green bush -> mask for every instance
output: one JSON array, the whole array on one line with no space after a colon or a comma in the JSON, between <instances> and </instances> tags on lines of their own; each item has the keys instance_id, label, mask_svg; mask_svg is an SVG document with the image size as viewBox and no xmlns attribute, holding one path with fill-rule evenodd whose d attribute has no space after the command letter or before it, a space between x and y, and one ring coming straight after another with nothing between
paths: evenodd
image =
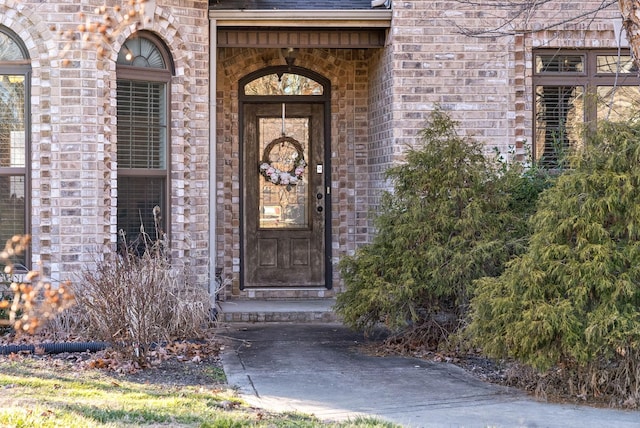
<instances>
[{"instance_id":1,"label":"green bush","mask_svg":"<svg viewBox=\"0 0 640 428\"><path fill-rule=\"evenodd\" d=\"M435 320L449 333L467 311L470 285L474 279L501 274L506 261L524 250L528 233L526 220L543 180L534 174L524 175L519 167L507 168L497 160L484 155L482 145L470 139L458 136L455 130L457 123L437 109L432 115L429 125L421 133L421 145L406 152L406 163L390 168L386 174L393 184L394 191L384 193L375 221L377 233L372 242L360 248L354 255L343 258L338 266L347 289L337 297L336 310L346 324L356 329L369 330L381 322L393 329L400 329L409 324L418 324ZM512 193L511 188L521 189Z\"/></svg>"},{"instance_id":2,"label":"green bush","mask_svg":"<svg viewBox=\"0 0 640 428\"><path fill-rule=\"evenodd\" d=\"M595 138L572 164L572 168L558 178L555 186L543 193L531 222L533 232L527 252L512 261L502 275L496 278L483 278L476 283L476 294L472 301L469 331L486 353L498 357L512 357L541 370L556 366L569 368L586 394L598 395L605 389L616 388L612 392L640 402L640 256L640 125L604 124Z\"/></svg>"}]
</instances>

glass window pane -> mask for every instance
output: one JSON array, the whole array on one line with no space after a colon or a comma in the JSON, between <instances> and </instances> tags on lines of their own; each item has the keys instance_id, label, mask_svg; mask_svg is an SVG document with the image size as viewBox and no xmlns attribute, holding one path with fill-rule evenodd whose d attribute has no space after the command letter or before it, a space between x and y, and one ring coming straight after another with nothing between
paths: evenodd
<instances>
[{"instance_id":1,"label":"glass window pane","mask_svg":"<svg viewBox=\"0 0 640 428\"><path fill-rule=\"evenodd\" d=\"M640 120L640 88L636 86L620 86L616 87L610 86L599 86L597 89L597 120L619 121Z\"/></svg>"},{"instance_id":2,"label":"glass window pane","mask_svg":"<svg viewBox=\"0 0 640 428\"><path fill-rule=\"evenodd\" d=\"M118 64L129 65L139 67L161 69L165 69L167 68L162 54L153 42L143 37L134 37L127 40L120 50L117 61Z\"/></svg>"},{"instance_id":3,"label":"glass window pane","mask_svg":"<svg viewBox=\"0 0 640 428\"><path fill-rule=\"evenodd\" d=\"M323 95L323 88L321 84L307 77L295 74L285 73L280 77L276 74L267 75L254 80L244 86L245 95Z\"/></svg>"},{"instance_id":4,"label":"glass window pane","mask_svg":"<svg viewBox=\"0 0 640 428\"><path fill-rule=\"evenodd\" d=\"M156 230L153 211L156 206L161 210L165 208L165 178L134 177L118 176L118 204L117 208L118 226L118 231L122 230L126 235L127 242L132 242L140 238L141 228L154 242L156 239ZM160 221L159 226L161 230L165 230L165 226L163 217L164 213L160 212ZM120 232L118 239L121 239Z\"/></svg>"},{"instance_id":5,"label":"glass window pane","mask_svg":"<svg viewBox=\"0 0 640 428\"><path fill-rule=\"evenodd\" d=\"M261 174L259 185L259 223L261 228L308 228L307 195L308 169L305 167L300 179L295 185L275 184ZM260 141L259 148L259 159L263 162L268 162L270 166L284 172L291 172L295 174L296 167L300 166L299 162L301 155L304 160L308 160L309 149L308 145L309 137L309 118L286 118L285 123L285 133L293 142L289 140L278 140L283 134L282 118L259 118L259 125ZM270 146L273 141L284 141L277 144Z\"/></svg>"},{"instance_id":6,"label":"glass window pane","mask_svg":"<svg viewBox=\"0 0 640 428\"><path fill-rule=\"evenodd\" d=\"M117 156L119 168L166 169L166 136L167 132L165 83L145 82L126 80L117 80L117 87L118 152Z\"/></svg>"},{"instance_id":7,"label":"glass window pane","mask_svg":"<svg viewBox=\"0 0 640 428\"><path fill-rule=\"evenodd\" d=\"M550 73L576 73L584 71L584 57L581 55L535 55L535 72L539 74Z\"/></svg>"},{"instance_id":8,"label":"glass window pane","mask_svg":"<svg viewBox=\"0 0 640 428\"><path fill-rule=\"evenodd\" d=\"M21 235L26 233L25 216L26 207L25 202L25 177L22 175L6 175L0 177L0 249L3 249L6 241L15 235ZM25 255L20 255L16 261L21 264L25 264Z\"/></svg>"},{"instance_id":9,"label":"glass window pane","mask_svg":"<svg viewBox=\"0 0 640 428\"><path fill-rule=\"evenodd\" d=\"M24 76L6 75L0 75L0 167L25 167L25 80Z\"/></svg>"},{"instance_id":10,"label":"glass window pane","mask_svg":"<svg viewBox=\"0 0 640 428\"><path fill-rule=\"evenodd\" d=\"M631 56L627 55L597 55L597 70L596 72L600 74L605 73L613 74L618 73L637 73L638 70Z\"/></svg>"},{"instance_id":11,"label":"glass window pane","mask_svg":"<svg viewBox=\"0 0 640 428\"><path fill-rule=\"evenodd\" d=\"M581 143L581 133L584 120L584 89L579 86L537 86L536 91L536 126L535 149L536 159L541 165L549 167L558 167L570 147L578 147Z\"/></svg>"},{"instance_id":12,"label":"glass window pane","mask_svg":"<svg viewBox=\"0 0 640 428\"><path fill-rule=\"evenodd\" d=\"M22 51L19 45L7 34L1 31L0 32L0 61L16 61L25 59L25 56Z\"/></svg>"}]
</instances>

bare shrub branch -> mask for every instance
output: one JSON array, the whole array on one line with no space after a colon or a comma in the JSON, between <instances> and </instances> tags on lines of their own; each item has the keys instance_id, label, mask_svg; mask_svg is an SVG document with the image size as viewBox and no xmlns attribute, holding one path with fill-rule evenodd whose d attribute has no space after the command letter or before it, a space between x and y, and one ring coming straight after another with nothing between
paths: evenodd
<instances>
[{"instance_id":1,"label":"bare shrub branch","mask_svg":"<svg viewBox=\"0 0 640 428\"><path fill-rule=\"evenodd\" d=\"M86 13L82 11L78 13L78 23L75 27L57 31L67 41L61 51L62 64L67 67L72 62L67 56L77 42L94 47L99 59L107 58L115 39L127 28L133 26L136 30L149 19L146 15L146 4L149 0L127 0L124 5L116 4L112 7L105 4L94 9L92 13ZM51 29L56 31L55 27Z\"/></svg>"},{"instance_id":2,"label":"bare shrub branch","mask_svg":"<svg viewBox=\"0 0 640 428\"><path fill-rule=\"evenodd\" d=\"M546 20L534 19L537 13L546 5L559 0L512 0L498 1L476 0L454 0L458 3L481 11L485 14L492 9L498 12L492 18L499 21L498 25L490 24L481 28L470 28L453 23L460 33L468 36L480 38L489 38L510 36L554 29L568 24L581 22L594 19L598 13L617 3L621 0L602 0L598 6L578 12L573 16L556 20ZM536 27L531 27L530 22L536 22Z\"/></svg>"},{"instance_id":3,"label":"bare shrub branch","mask_svg":"<svg viewBox=\"0 0 640 428\"><path fill-rule=\"evenodd\" d=\"M84 281L74 287L78 303L78 309L86 321L88 333L110 343L127 357L143 366L147 364L149 351L157 344L178 339L191 339L203 337L210 322L211 312L208 293L202 288L189 284L188 273L184 267L171 262L166 253L166 235L160 231L156 222L156 235L160 239L153 239L141 229L140 238L123 245L120 251L107 253L96 259L94 267L85 269L82 274ZM154 209L154 215L157 219L159 215Z\"/></svg>"},{"instance_id":4,"label":"bare shrub branch","mask_svg":"<svg viewBox=\"0 0 640 428\"><path fill-rule=\"evenodd\" d=\"M42 275L41 270L16 270L15 258L25 252L30 243L30 235L16 235L7 241L4 249L0 254L0 263L5 265L3 275L4 279L0 284L0 310L7 315L0 320L0 326L13 328L16 333L26 333L33 334L47 322L69 307L74 304L74 297L71 291L69 281L54 285Z\"/></svg>"}]
</instances>

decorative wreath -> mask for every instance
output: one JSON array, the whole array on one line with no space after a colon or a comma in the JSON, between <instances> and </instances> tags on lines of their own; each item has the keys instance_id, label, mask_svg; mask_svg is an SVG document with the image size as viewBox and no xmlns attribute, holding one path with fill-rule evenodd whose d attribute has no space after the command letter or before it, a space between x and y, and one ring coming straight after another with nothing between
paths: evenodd
<instances>
[{"instance_id":1,"label":"decorative wreath","mask_svg":"<svg viewBox=\"0 0 640 428\"><path fill-rule=\"evenodd\" d=\"M259 172L265 179L273 184L291 186L296 185L302 180L307 164L304 158L303 150L301 144L296 140L290 137L283 136L274 140L265 147L263 154L263 158L259 165ZM292 168L288 171L283 171L273 166L269 156L274 146L288 144L294 147L296 151L296 156Z\"/></svg>"}]
</instances>

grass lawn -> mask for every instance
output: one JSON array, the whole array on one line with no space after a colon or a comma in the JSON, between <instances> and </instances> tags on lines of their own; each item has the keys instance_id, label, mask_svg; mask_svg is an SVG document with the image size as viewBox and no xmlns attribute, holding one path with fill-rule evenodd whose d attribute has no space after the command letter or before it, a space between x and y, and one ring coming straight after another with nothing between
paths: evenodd
<instances>
[{"instance_id":1,"label":"grass lawn","mask_svg":"<svg viewBox=\"0 0 640 428\"><path fill-rule=\"evenodd\" d=\"M246 406L235 396L234 391L221 382L221 377L217 370L210 370L211 382L205 385L168 385L163 383L131 380L105 370L81 368L71 362L60 359L41 357L21 357L16 358L0 357L0 427L58 427L73 428L102 427L200 427L204 428L221 427L313 427L320 426L345 427L380 427L391 428L395 425L370 419L360 419L338 423L323 422L311 416L295 414L272 414Z\"/></svg>"}]
</instances>

